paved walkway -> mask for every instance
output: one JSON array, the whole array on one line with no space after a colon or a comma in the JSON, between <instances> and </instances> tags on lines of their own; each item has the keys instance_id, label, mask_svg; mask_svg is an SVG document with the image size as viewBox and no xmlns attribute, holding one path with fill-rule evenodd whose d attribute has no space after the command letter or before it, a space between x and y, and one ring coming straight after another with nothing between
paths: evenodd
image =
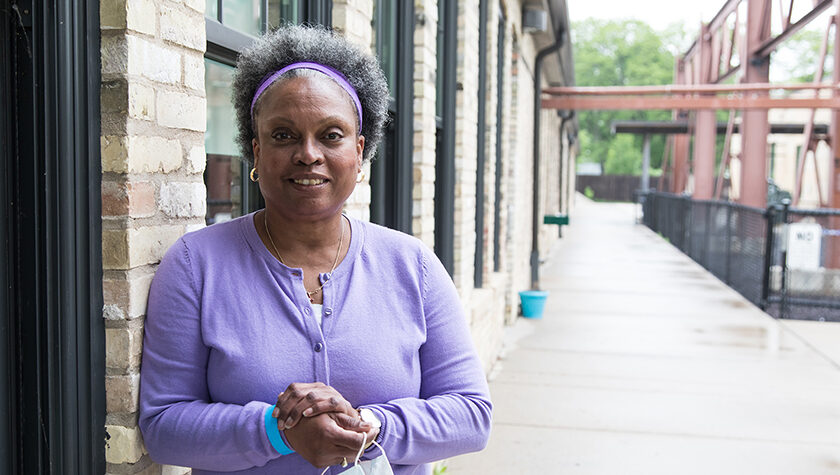
<instances>
[{"instance_id":1,"label":"paved walkway","mask_svg":"<svg viewBox=\"0 0 840 475\"><path fill-rule=\"evenodd\" d=\"M840 474L840 324L777 323L646 228L634 224L635 210L632 205L592 203L581 198L566 235L552 250L542 270L542 286L551 292L543 320L520 319L508 332L505 352L490 379L495 408L493 433L486 451L449 460L446 474L602 474L606 475L659 474L786 474L799 475Z\"/></svg>"}]
</instances>

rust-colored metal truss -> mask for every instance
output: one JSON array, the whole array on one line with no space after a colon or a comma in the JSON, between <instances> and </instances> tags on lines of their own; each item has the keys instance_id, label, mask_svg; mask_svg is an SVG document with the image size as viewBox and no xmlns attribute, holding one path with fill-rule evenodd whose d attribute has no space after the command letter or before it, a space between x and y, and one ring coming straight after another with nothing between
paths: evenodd
<instances>
[{"instance_id":1,"label":"rust-colored metal truss","mask_svg":"<svg viewBox=\"0 0 840 475\"><path fill-rule=\"evenodd\" d=\"M729 110L732 119L739 110L741 115L739 131L742 137L740 202L762 208L766 202L766 147L769 130L767 109L783 108L831 109L831 124L827 134L815 135L813 117L805 126L794 200L800 197L806 157L812 156L817 143L824 139L832 148L828 195L822 204L840 209L840 162L838 140L830 140L840 134L840 67L835 67L830 83L822 83L823 65L830 40L833 45L833 64L840 64L840 28L836 27L840 13L840 0L811 0L807 11L794 18L794 0L727 0L709 24L701 25L701 35L675 64L675 85L592 88L546 88L542 108L603 110L616 109L673 109L675 120L684 120L694 115L694 196L703 200L721 195L723 168L719 170L716 184L714 178L716 124L713 111L717 109ZM769 84L769 56L778 46L831 7L834 11L827 26L815 82L811 84ZM687 184L689 148L689 137L676 135L669 141L672 173L672 192L683 192ZM814 90L813 97L780 97L769 93L775 90L785 91ZM723 167L727 166L730 156L728 150L724 150ZM728 128L725 141L729 143L735 126ZM722 84L737 78L736 84Z\"/></svg>"},{"instance_id":2,"label":"rust-colored metal truss","mask_svg":"<svg viewBox=\"0 0 840 475\"><path fill-rule=\"evenodd\" d=\"M691 110L748 109L766 110L771 109L806 109L823 108L840 109L840 97L835 97L823 99L813 98L773 98L766 96L753 97L741 95L732 95L725 97L702 95L664 96L644 97L620 95L613 97L580 97L573 95L561 97L542 99L542 107L556 109L597 110L616 110L627 109L640 110L669 109Z\"/></svg>"}]
</instances>

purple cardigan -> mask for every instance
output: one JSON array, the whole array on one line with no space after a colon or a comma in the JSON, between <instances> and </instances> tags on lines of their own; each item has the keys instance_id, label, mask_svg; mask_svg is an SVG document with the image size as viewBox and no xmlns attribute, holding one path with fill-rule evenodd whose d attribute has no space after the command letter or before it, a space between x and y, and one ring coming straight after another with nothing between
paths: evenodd
<instances>
[{"instance_id":1,"label":"purple cardigan","mask_svg":"<svg viewBox=\"0 0 840 475\"><path fill-rule=\"evenodd\" d=\"M141 374L139 425L153 461L195 468L194 474L225 472L256 474L320 474L298 454L279 455L267 438L263 414L290 383L319 381L335 387L352 405L370 407L383 423L379 438L397 474L430 474L429 462L484 448L491 426L491 405L487 386L454 285L439 261L420 240L373 224L350 219L352 235L348 253L324 286L323 325L317 325L303 286L301 270L283 266L266 249L255 230L253 214L182 236L167 252L152 283L147 313ZM345 469L333 467L329 473L339 473Z\"/></svg>"}]
</instances>

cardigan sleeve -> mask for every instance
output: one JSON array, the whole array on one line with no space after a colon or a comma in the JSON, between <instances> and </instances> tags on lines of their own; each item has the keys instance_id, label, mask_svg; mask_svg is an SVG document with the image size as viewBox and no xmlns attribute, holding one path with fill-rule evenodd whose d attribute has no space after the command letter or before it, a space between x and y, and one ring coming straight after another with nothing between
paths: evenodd
<instances>
[{"instance_id":1,"label":"cardigan sleeve","mask_svg":"<svg viewBox=\"0 0 840 475\"><path fill-rule=\"evenodd\" d=\"M141 374L139 423L148 452L155 462L221 471L235 471L263 465L280 455L270 443L265 427L265 414L270 404L255 400L244 405L210 402L206 376L209 348L204 344L201 333L201 309L199 287L191 267L189 249L183 237L173 245L163 259L151 285L146 318Z\"/></svg>"},{"instance_id":2,"label":"cardigan sleeve","mask_svg":"<svg viewBox=\"0 0 840 475\"><path fill-rule=\"evenodd\" d=\"M382 423L379 440L391 463L410 465L423 464L461 454L481 450L486 446L490 434L492 406L484 373L473 344L458 294L450 277L436 256L424 250L422 257L424 272L423 311L426 322L426 341L420 349L421 381L421 393L419 398L401 398L384 403L364 406L374 411Z\"/></svg>"}]
</instances>

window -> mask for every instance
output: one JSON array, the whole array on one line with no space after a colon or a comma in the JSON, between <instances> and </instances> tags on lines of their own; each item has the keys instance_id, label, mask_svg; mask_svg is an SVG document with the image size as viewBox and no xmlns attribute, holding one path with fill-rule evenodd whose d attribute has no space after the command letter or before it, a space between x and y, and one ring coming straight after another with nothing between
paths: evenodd
<instances>
[{"instance_id":1,"label":"window","mask_svg":"<svg viewBox=\"0 0 840 475\"><path fill-rule=\"evenodd\" d=\"M264 30L265 19L263 7L263 2L260 0L208 0L206 5L205 16L212 18L232 29L255 36L261 34Z\"/></svg>"},{"instance_id":2,"label":"window","mask_svg":"<svg viewBox=\"0 0 840 475\"><path fill-rule=\"evenodd\" d=\"M284 23L310 22L331 25L332 0L208 0L206 6L207 52L205 56L205 82L207 102L207 124L205 138L207 161L204 178L207 189L207 205L206 224L211 224L228 220L256 210L263 206L258 187L249 180L250 164L240 159L234 135L236 130L235 115L231 101L231 85L236 58L241 50L248 46L259 35Z\"/></svg>"},{"instance_id":3,"label":"window","mask_svg":"<svg viewBox=\"0 0 840 475\"><path fill-rule=\"evenodd\" d=\"M205 172L205 181L207 189L207 211L206 218L207 224L225 221L242 215L244 210L242 205L243 173L248 174L239 158L239 152L230 132L236 131L235 114L231 100L231 84L234 67L205 57L205 81L207 104L207 126L205 136L205 150L208 157Z\"/></svg>"},{"instance_id":4,"label":"window","mask_svg":"<svg viewBox=\"0 0 840 475\"><path fill-rule=\"evenodd\" d=\"M455 107L457 51L457 2L453 0L441 0L438 4L437 58L436 97L436 150L435 183L435 252L449 273L453 274L454 264L455 138Z\"/></svg>"},{"instance_id":5,"label":"window","mask_svg":"<svg viewBox=\"0 0 840 475\"><path fill-rule=\"evenodd\" d=\"M377 155L371 164L371 221L411 234L412 222L412 197L413 175L412 165L413 147L413 34L414 9L413 3L400 0L378 0L375 4L374 22L376 39L375 48L386 76L391 96L389 110L391 120Z\"/></svg>"}]
</instances>

